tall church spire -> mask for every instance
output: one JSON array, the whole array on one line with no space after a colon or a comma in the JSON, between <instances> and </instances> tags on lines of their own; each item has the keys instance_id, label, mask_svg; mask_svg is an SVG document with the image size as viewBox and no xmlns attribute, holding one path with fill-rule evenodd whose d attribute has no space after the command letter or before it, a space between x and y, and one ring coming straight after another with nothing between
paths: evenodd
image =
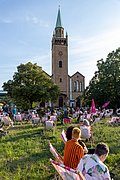
<instances>
[{"instance_id":1,"label":"tall church spire","mask_svg":"<svg viewBox=\"0 0 120 180\"><path fill-rule=\"evenodd\" d=\"M55 37L64 38L64 28L62 27L61 18L60 10L60 6L59 6L57 18L56 24L55 31L54 35Z\"/></svg>"},{"instance_id":2,"label":"tall church spire","mask_svg":"<svg viewBox=\"0 0 120 180\"><path fill-rule=\"evenodd\" d=\"M58 12L56 24L56 27L55 27L53 36L52 41L52 79L55 84L60 88L59 105L61 107L63 107L67 100L67 97L69 97L69 92L68 71L68 36L64 37L64 29L61 23L60 7L59 6Z\"/></svg>"},{"instance_id":3,"label":"tall church spire","mask_svg":"<svg viewBox=\"0 0 120 180\"><path fill-rule=\"evenodd\" d=\"M57 28L60 27L58 28L62 27L61 18L60 8L59 6L58 12L56 24L56 28Z\"/></svg>"}]
</instances>

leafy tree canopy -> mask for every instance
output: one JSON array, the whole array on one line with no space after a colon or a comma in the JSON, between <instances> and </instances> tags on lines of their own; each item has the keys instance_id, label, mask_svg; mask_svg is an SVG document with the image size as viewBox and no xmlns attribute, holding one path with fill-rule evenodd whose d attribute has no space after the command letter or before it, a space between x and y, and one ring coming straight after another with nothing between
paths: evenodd
<instances>
[{"instance_id":1,"label":"leafy tree canopy","mask_svg":"<svg viewBox=\"0 0 120 180\"><path fill-rule=\"evenodd\" d=\"M102 59L97 61L97 65L98 71L95 72L94 76L91 80L88 87L86 88L85 95L86 103L90 103L92 98L93 99L94 99L99 108L100 107L107 101L110 101L110 105L112 108L116 108L120 107L120 48L119 48L115 51L111 51L113 52L109 53L105 61Z\"/></svg>"},{"instance_id":2,"label":"leafy tree canopy","mask_svg":"<svg viewBox=\"0 0 120 180\"><path fill-rule=\"evenodd\" d=\"M23 108L25 104L28 104L30 109L31 107L32 109L33 102L47 102L51 100L52 101L56 101L57 98L59 94L59 90L58 86L53 83L49 75L43 71L41 67L36 64L37 63L33 64L30 62L26 63L28 64L22 64L17 67L17 72L15 72L13 76L13 80L9 80L3 84L3 89L7 91L11 98L14 98L17 103L22 105L23 103Z\"/></svg>"}]
</instances>

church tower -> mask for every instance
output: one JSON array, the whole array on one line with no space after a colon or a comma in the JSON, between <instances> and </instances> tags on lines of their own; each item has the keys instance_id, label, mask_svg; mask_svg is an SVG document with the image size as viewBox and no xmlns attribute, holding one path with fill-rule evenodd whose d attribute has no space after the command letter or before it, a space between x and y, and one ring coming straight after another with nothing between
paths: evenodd
<instances>
[{"instance_id":1,"label":"church tower","mask_svg":"<svg viewBox=\"0 0 120 180\"><path fill-rule=\"evenodd\" d=\"M53 35L52 40L52 78L53 82L59 86L61 93L59 98L58 105L60 107L62 107L68 104L66 104L69 97L69 88L68 65L68 39L67 32L65 36L64 35L64 29L62 25L61 20L60 8L59 7L58 12L56 24Z\"/></svg>"}]
</instances>

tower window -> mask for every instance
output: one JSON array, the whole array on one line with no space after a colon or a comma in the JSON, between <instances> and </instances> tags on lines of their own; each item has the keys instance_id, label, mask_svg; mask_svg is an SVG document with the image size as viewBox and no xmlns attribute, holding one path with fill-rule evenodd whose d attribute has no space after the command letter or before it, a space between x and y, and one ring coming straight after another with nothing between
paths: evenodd
<instances>
[{"instance_id":1,"label":"tower window","mask_svg":"<svg viewBox=\"0 0 120 180\"><path fill-rule=\"evenodd\" d=\"M62 61L60 59L59 64L59 68L62 68Z\"/></svg>"},{"instance_id":2,"label":"tower window","mask_svg":"<svg viewBox=\"0 0 120 180\"><path fill-rule=\"evenodd\" d=\"M60 78L60 82L62 82L62 78Z\"/></svg>"}]
</instances>

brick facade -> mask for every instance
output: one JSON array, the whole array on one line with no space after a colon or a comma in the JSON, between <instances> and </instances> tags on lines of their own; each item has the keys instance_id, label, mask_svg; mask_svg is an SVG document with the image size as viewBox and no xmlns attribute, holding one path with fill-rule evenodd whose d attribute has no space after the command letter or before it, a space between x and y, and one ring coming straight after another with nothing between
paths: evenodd
<instances>
[{"instance_id":1,"label":"brick facade","mask_svg":"<svg viewBox=\"0 0 120 180\"><path fill-rule=\"evenodd\" d=\"M76 106L76 104L78 97L81 97L84 91L85 87L85 78L81 73L77 72L74 75L70 76L68 74L68 38L67 33L65 37L64 34L64 29L61 24L60 10L59 8L57 19L56 27L55 27L52 39L52 78L53 82L57 84L60 88L61 93L57 103L56 102L56 106L60 106L62 107L66 105L67 106L69 105ZM71 101L72 103L72 104L70 103Z\"/></svg>"}]
</instances>

